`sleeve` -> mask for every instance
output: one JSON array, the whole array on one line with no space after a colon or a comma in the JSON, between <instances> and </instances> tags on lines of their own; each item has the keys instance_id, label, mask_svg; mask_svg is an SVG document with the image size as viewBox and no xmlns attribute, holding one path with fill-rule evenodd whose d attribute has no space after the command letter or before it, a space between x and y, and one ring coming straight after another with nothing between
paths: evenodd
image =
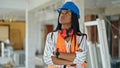
<instances>
[{"instance_id":1,"label":"sleeve","mask_svg":"<svg viewBox=\"0 0 120 68\"><path fill-rule=\"evenodd\" d=\"M51 34L53 33L49 33L47 36L45 46L43 58L45 63L49 65L53 65L53 63L51 57L52 55L53 57L53 52L55 47L53 39L55 38L51 38Z\"/></svg>"},{"instance_id":2,"label":"sleeve","mask_svg":"<svg viewBox=\"0 0 120 68\"><path fill-rule=\"evenodd\" d=\"M79 49L82 49L84 51L82 52L77 51L76 53L76 56L73 62L75 64L80 64L85 61L86 61L87 48L87 38L84 34L83 39L81 42L82 36L79 40L78 38L78 43L82 42L81 43L79 46Z\"/></svg>"}]
</instances>

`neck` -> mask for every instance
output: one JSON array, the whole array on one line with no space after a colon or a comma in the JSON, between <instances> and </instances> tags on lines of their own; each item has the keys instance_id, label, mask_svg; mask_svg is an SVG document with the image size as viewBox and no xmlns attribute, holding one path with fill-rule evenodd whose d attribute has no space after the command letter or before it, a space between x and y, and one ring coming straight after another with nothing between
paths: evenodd
<instances>
[{"instance_id":1,"label":"neck","mask_svg":"<svg viewBox=\"0 0 120 68\"><path fill-rule=\"evenodd\" d=\"M62 27L62 29L70 29L71 28L71 24L63 24Z\"/></svg>"}]
</instances>

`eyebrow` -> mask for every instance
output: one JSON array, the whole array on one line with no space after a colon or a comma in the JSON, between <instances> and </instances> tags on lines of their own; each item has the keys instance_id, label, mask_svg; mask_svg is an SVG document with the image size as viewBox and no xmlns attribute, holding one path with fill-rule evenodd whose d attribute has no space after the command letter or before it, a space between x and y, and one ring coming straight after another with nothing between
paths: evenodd
<instances>
[{"instance_id":1,"label":"eyebrow","mask_svg":"<svg viewBox=\"0 0 120 68\"><path fill-rule=\"evenodd\" d=\"M62 11L60 12L70 13L72 12L67 10L66 11Z\"/></svg>"}]
</instances>

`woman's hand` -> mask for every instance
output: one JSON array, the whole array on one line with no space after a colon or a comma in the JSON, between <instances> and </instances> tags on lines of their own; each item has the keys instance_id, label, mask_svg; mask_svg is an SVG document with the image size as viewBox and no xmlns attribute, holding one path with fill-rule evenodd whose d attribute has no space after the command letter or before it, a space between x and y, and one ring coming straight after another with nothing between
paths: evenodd
<instances>
[{"instance_id":1,"label":"woman's hand","mask_svg":"<svg viewBox=\"0 0 120 68\"><path fill-rule=\"evenodd\" d=\"M56 56L51 56L52 60L53 63L57 65L62 65L73 64L73 62L63 59L59 58L56 58Z\"/></svg>"}]
</instances>

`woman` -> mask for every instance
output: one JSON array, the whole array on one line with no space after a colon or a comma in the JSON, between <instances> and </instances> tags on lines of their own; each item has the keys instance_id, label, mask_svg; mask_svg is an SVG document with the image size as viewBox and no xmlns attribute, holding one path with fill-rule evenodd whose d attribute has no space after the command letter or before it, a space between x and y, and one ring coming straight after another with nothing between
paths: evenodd
<instances>
[{"instance_id":1,"label":"woman","mask_svg":"<svg viewBox=\"0 0 120 68\"><path fill-rule=\"evenodd\" d=\"M86 46L87 48L86 37L87 37L86 34L82 34L79 29L79 24L78 19L80 18L79 11L78 7L72 2L71 1L69 2L64 3L62 7L58 9L59 15L58 19L58 23L57 27L55 31L51 32L47 35L45 48L44 51L44 57L43 55L44 61L47 65L48 63L48 68L81 68L86 66L86 54L87 50Z\"/></svg>"}]
</instances>

